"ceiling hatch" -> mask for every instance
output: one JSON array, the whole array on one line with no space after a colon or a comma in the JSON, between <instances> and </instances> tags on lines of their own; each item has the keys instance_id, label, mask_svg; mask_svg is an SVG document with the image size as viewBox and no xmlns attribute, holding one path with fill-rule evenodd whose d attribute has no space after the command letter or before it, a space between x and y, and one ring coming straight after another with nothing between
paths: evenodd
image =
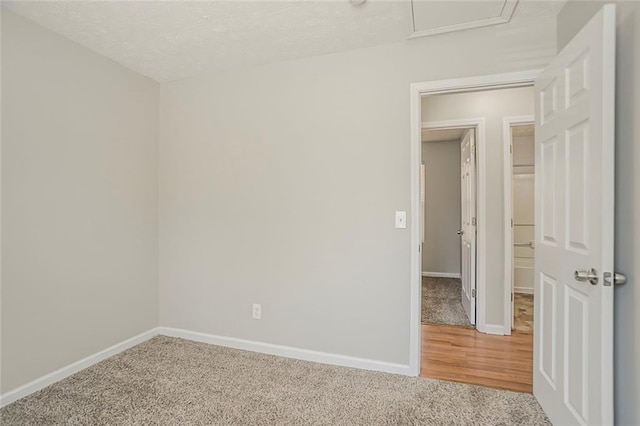
<instances>
[{"instance_id":1,"label":"ceiling hatch","mask_svg":"<svg viewBox=\"0 0 640 426\"><path fill-rule=\"evenodd\" d=\"M413 33L410 38L420 37L443 33L495 25L509 22L518 0L496 0L436 1L412 0L413 24Z\"/></svg>"}]
</instances>

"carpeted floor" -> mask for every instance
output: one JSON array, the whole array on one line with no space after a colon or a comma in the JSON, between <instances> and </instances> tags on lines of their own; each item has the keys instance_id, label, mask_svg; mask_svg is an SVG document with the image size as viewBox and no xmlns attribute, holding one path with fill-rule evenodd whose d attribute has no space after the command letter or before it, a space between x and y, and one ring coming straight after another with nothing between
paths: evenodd
<instances>
[{"instance_id":1,"label":"carpeted floor","mask_svg":"<svg viewBox=\"0 0 640 426\"><path fill-rule=\"evenodd\" d=\"M5 425L147 425L151 424L174 425L310 425L462 425L469 424L500 425L546 425L550 424L532 395L422 378L415 378L319 364L231 349L160 336L113 357L18 401L0 410L0 424Z\"/></svg>"},{"instance_id":2,"label":"carpeted floor","mask_svg":"<svg viewBox=\"0 0 640 426\"><path fill-rule=\"evenodd\" d=\"M472 327L464 310L461 303L461 280L453 278L444 278L422 277L422 323L430 323Z\"/></svg>"}]
</instances>

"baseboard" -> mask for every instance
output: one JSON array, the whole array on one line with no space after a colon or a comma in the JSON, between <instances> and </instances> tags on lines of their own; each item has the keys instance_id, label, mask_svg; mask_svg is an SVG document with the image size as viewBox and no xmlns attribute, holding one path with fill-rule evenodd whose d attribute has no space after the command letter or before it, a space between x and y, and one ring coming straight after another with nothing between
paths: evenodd
<instances>
[{"instance_id":1,"label":"baseboard","mask_svg":"<svg viewBox=\"0 0 640 426\"><path fill-rule=\"evenodd\" d=\"M110 347L57 370L10 391L0 395L0 407L3 407L34 392L42 389L110 357L150 339L158 334L157 328L154 328Z\"/></svg>"},{"instance_id":2,"label":"baseboard","mask_svg":"<svg viewBox=\"0 0 640 426\"><path fill-rule=\"evenodd\" d=\"M505 335L504 330L504 325L486 324L484 328L484 332L487 334L498 335Z\"/></svg>"},{"instance_id":3,"label":"baseboard","mask_svg":"<svg viewBox=\"0 0 640 426\"><path fill-rule=\"evenodd\" d=\"M462 274L458 273L437 272L422 272L422 276L425 277L432 277L451 278L455 278L460 279Z\"/></svg>"},{"instance_id":4,"label":"baseboard","mask_svg":"<svg viewBox=\"0 0 640 426\"><path fill-rule=\"evenodd\" d=\"M534 294L534 289L530 287L516 287L518 286L514 287L514 291L515 293L528 294Z\"/></svg>"},{"instance_id":5,"label":"baseboard","mask_svg":"<svg viewBox=\"0 0 640 426\"><path fill-rule=\"evenodd\" d=\"M322 352L241 339L166 327L159 327L158 334L170 337L182 338L189 340L226 347L296 359L340 366L357 368L367 370L391 373L403 375L411 375L409 365L389 363L380 361Z\"/></svg>"},{"instance_id":6,"label":"baseboard","mask_svg":"<svg viewBox=\"0 0 640 426\"><path fill-rule=\"evenodd\" d=\"M108 358L137 345L158 335L162 335L244 350L321 363L410 376L410 370L408 365L390 363L367 359L296 348L253 341L165 327L159 327L140 334L57 370L10 391L0 395L0 408L53 384Z\"/></svg>"}]
</instances>

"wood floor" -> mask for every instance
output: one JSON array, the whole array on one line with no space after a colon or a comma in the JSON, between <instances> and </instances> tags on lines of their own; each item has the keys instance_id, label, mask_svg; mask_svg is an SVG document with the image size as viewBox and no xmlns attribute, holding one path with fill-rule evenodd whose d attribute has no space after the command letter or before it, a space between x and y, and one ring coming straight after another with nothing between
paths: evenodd
<instances>
[{"instance_id":1,"label":"wood floor","mask_svg":"<svg viewBox=\"0 0 640 426\"><path fill-rule=\"evenodd\" d=\"M532 392L533 343L533 334L516 332L510 336L499 336L480 333L473 329L448 325L422 324L422 347L421 376L459 382L474 384L522 392Z\"/></svg>"}]
</instances>

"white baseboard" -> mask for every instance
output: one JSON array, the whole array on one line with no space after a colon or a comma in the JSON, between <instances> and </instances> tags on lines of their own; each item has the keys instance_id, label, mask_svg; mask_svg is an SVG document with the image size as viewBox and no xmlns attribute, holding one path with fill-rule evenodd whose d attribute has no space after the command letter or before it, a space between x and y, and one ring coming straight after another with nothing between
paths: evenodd
<instances>
[{"instance_id":1,"label":"white baseboard","mask_svg":"<svg viewBox=\"0 0 640 426\"><path fill-rule=\"evenodd\" d=\"M32 381L15 389L0 395L0 408L72 375L110 357L126 350L158 335L181 338L215 345L291 358L327 364L405 375L411 375L409 365L397 364L367 359L296 348L253 341L165 327L158 327L131 338Z\"/></svg>"},{"instance_id":2,"label":"white baseboard","mask_svg":"<svg viewBox=\"0 0 640 426\"><path fill-rule=\"evenodd\" d=\"M504 325L486 324L484 328L484 332L487 334L498 335L505 335L504 330Z\"/></svg>"},{"instance_id":3,"label":"white baseboard","mask_svg":"<svg viewBox=\"0 0 640 426\"><path fill-rule=\"evenodd\" d=\"M516 287L518 286L514 287L514 291L515 293L530 294L534 294L534 289L530 287Z\"/></svg>"},{"instance_id":4,"label":"white baseboard","mask_svg":"<svg viewBox=\"0 0 640 426\"><path fill-rule=\"evenodd\" d=\"M272 344L210 334L166 327L160 327L157 334L226 347L308 361L340 366L405 375L411 375L409 365L398 364L322 352Z\"/></svg>"},{"instance_id":5,"label":"white baseboard","mask_svg":"<svg viewBox=\"0 0 640 426\"><path fill-rule=\"evenodd\" d=\"M432 277L451 278L455 278L460 279L462 274L458 273L437 272L422 272L422 276L425 277Z\"/></svg>"},{"instance_id":6,"label":"white baseboard","mask_svg":"<svg viewBox=\"0 0 640 426\"><path fill-rule=\"evenodd\" d=\"M158 334L157 328L154 328L110 347L48 374L32 381L15 389L0 395L0 407L3 407L32 393L42 389L110 357L150 339Z\"/></svg>"}]
</instances>

